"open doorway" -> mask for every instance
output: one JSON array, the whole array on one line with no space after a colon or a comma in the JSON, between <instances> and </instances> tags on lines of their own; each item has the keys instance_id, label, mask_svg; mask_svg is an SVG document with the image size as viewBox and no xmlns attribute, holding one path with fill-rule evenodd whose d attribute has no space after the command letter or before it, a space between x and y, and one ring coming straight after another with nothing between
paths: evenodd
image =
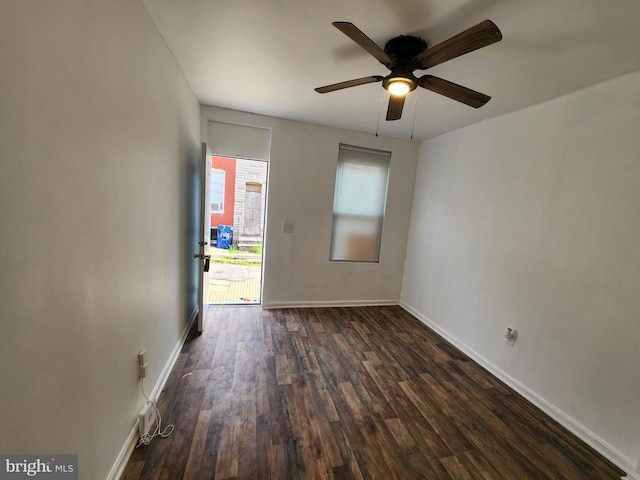
<instances>
[{"instance_id":1,"label":"open doorway","mask_svg":"<svg viewBox=\"0 0 640 480\"><path fill-rule=\"evenodd\" d=\"M266 161L216 156L211 156L211 176L209 191L210 206L211 258L209 269L208 287L205 302L209 304L261 304L264 233L268 165Z\"/></svg>"}]
</instances>

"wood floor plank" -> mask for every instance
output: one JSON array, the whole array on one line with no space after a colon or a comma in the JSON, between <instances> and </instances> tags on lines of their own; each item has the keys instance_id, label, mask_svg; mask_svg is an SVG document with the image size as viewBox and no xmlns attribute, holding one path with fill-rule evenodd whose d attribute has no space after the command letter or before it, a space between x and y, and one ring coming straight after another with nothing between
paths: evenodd
<instances>
[{"instance_id":1,"label":"wood floor plank","mask_svg":"<svg viewBox=\"0 0 640 480\"><path fill-rule=\"evenodd\" d=\"M238 439L239 435L240 418L235 416L229 418L225 421L220 440L219 449L219 453L216 464L215 473L215 478L220 479L229 479L237 477L238 471L238 461L240 444Z\"/></svg>"},{"instance_id":2,"label":"wood floor plank","mask_svg":"<svg viewBox=\"0 0 640 480\"><path fill-rule=\"evenodd\" d=\"M459 480L474 480L474 478L469 471L466 470L460 461L458 457L454 456L446 457L439 459L443 465L452 478Z\"/></svg>"},{"instance_id":3,"label":"wood floor plank","mask_svg":"<svg viewBox=\"0 0 640 480\"><path fill-rule=\"evenodd\" d=\"M456 395L451 395L451 392L444 389L444 385L453 386L447 380L441 385L432 378L429 384L429 392L437 399L439 404L447 403L442 413L459 426L465 437L477 448L481 448L490 463L494 465L508 465L508 469L520 478L528 478L535 479L550 478L541 470L547 470L544 460L538 463L532 461L531 454L536 455L527 443L521 442L516 432L503 423L500 418L492 414L480 401L481 393L477 392L473 397L467 396L462 388L455 388ZM424 373L423 378L427 379L430 375ZM458 379L458 385L462 385L462 379Z\"/></svg>"},{"instance_id":4,"label":"wood floor plank","mask_svg":"<svg viewBox=\"0 0 640 480\"><path fill-rule=\"evenodd\" d=\"M479 450L471 450L464 453L475 468L477 472L481 474L484 480L510 480L513 478L511 474L507 477L505 472L500 472L491 465Z\"/></svg>"},{"instance_id":5,"label":"wood floor plank","mask_svg":"<svg viewBox=\"0 0 640 480\"><path fill-rule=\"evenodd\" d=\"M241 444L239 449L238 466L238 473L237 478L240 478L248 480L254 480L258 478L257 446L255 443L253 444Z\"/></svg>"},{"instance_id":6,"label":"wood floor plank","mask_svg":"<svg viewBox=\"0 0 640 480\"><path fill-rule=\"evenodd\" d=\"M207 433L211 416L211 410L201 410L199 414L192 442L189 450L189 454L184 474L182 477L185 480L196 477L201 467L201 463L203 459L201 453L205 448L207 437Z\"/></svg>"},{"instance_id":7,"label":"wood floor plank","mask_svg":"<svg viewBox=\"0 0 640 480\"><path fill-rule=\"evenodd\" d=\"M304 460L306 475L310 478L327 478L327 471L331 463L335 463L339 464L338 454L331 455L332 451L325 450L320 428L318 424L317 413L312 406L309 398L310 394L308 390L309 384L302 375L296 375L293 380L293 388L290 390L292 394L292 402L295 406L294 414L295 418L294 427L296 436L299 440L299 445Z\"/></svg>"},{"instance_id":8,"label":"wood floor plank","mask_svg":"<svg viewBox=\"0 0 640 480\"><path fill-rule=\"evenodd\" d=\"M310 364L313 365L309 377L311 377L316 386L316 390L319 394L315 398L316 404L316 408L319 408L328 422L336 421L339 419L333 399L331 396L317 361L313 352L310 352L309 359L310 357Z\"/></svg>"},{"instance_id":9,"label":"wood floor plank","mask_svg":"<svg viewBox=\"0 0 640 480\"><path fill-rule=\"evenodd\" d=\"M321 453L327 466L331 468L342 464L342 458L335 438L331 426L331 422L335 420L330 416L326 414L323 396L319 393L317 384L314 373L310 373L305 376L306 388L302 391L301 400L301 411L305 413L306 420L306 424L318 431L314 432L321 443Z\"/></svg>"},{"instance_id":10,"label":"wood floor plank","mask_svg":"<svg viewBox=\"0 0 640 480\"><path fill-rule=\"evenodd\" d=\"M190 333L158 401L164 424L173 423L176 430L167 438L159 438L133 452L122 480L234 480L239 479L262 480L316 479L337 480L403 479L454 480L617 480L624 473L400 307L302 308L263 310L256 306L210 307L202 336Z\"/></svg>"},{"instance_id":11,"label":"wood floor plank","mask_svg":"<svg viewBox=\"0 0 640 480\"><path fill-rule=\"evenodd\" d=\"M400 386L414 405L416 409L427 421L440 437L447 447L453 452L463 452L473 448L469 440L465 438L447 416L441 414L442 410L445 406L431 403L429 399L421 395L419 390L413 382L401 382Z\"/></svg>"},{"instance_id":12,"label":"wood floor plank","mask_svg":"<svg viewBox=\"0 0 640 480\"><path fill-rule=\"evenodd\" d=\"M403 422L398 418L384 419L386 425L398 446L400 448L404 455L408 456L416 454L418 450L415 442Z\"/></svg>"}]
</instances>

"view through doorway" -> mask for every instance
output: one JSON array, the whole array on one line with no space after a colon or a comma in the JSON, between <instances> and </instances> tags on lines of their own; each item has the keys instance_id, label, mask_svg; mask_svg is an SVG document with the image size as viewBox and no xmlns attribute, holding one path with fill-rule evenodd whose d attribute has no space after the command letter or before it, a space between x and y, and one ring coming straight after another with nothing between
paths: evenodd
<instances>
[{"instance_id":1,"label":"view through doorway","mask_svg":"<svg viewBox=\"0 0 640 480\"><path fill-rule=\"evenodd\" d=\"M209 184L210 222L210 252L211 256L205 302L209 304L261 304L264 232L268 162L264 161L216 156L210 156L211 175Z\"/></svg>"}]
</instances>

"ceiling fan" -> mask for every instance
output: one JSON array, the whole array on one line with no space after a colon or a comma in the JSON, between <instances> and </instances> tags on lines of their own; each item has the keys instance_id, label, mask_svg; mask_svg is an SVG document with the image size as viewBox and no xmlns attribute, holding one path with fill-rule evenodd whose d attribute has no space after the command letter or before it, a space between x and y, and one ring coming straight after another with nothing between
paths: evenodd
<instances>
[{"instance_id":1,"label":"ceiling fan","mask_svg":"<svg viewBox=\"0 0 640 480\"><path fill-rule=\"evenodd\" d=\"M386 120L397 120L401 118L406 95L418 86L448 97L475 108L479 108L489 101L491 97L465 87L431 75L416 77L413 72L417 70L425 70L436 65L497 42L502 39L502 34L496 25L488 19L430 48L422 38L408 35L402 35L389 40L382 49L353 24L349 22L333 22L332 24L389 69L391 73L385 77L378 75L359 78L316 88L317 93L326 93L360 85L383 81L382 85L390 94Z\"/></svg>"}]
</instances>

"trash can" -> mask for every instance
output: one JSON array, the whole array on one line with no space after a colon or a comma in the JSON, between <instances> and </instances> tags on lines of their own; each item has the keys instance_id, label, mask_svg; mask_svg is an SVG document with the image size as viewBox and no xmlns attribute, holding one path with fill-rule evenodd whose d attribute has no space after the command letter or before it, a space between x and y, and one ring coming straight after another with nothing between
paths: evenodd
<instances>
[{"instance_id":1,"label":"trash can","mask_svg":"<svg viewBox=\"0 0 640 480\"><path fill-rule=\"evenodd\" d=\"M233 227L228 225L218 225L217 240L216 246L219 248L227 249L231 246L233 231Z\"/></svg>"}]
</instances>

